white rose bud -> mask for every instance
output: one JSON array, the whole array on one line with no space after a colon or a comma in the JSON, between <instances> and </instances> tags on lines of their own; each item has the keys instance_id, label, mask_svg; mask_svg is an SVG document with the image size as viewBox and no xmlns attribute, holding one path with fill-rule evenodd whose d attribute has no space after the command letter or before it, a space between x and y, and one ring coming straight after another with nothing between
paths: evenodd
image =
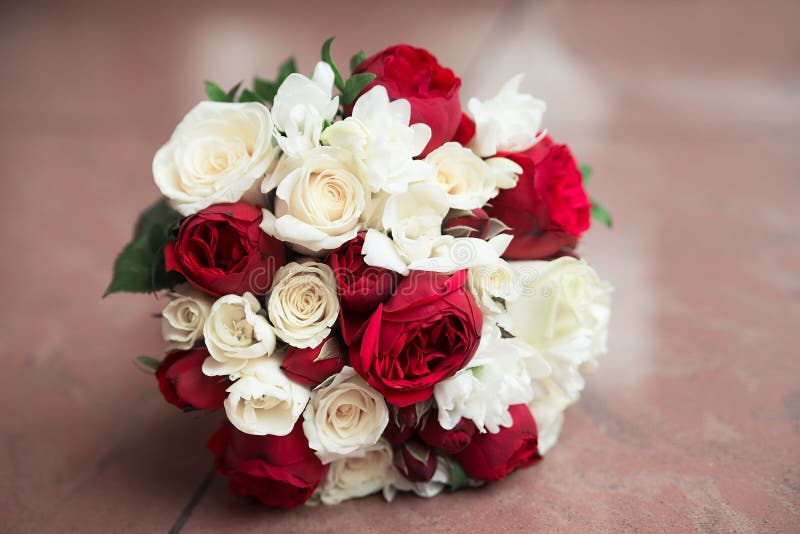
<instances>
[{"instance_id":1,"label":"white rose bud","mask_svg":"<svg viewBox=\"0 0 800 534\"><path fill-rule=\"evenodd\" d=\"M309 400L310 393L309 389L290 379L281 369L282 357L273 356L250 360L245 367L235 374L236 381L227 389L229 395L224 404L227 416L231 423L242 432L254 435L269 435L284 436L291 432Z\"/></svg>"},{"instance_id":2,"label":"white rose bud","mask_svg":"<svg viewBox=\"0 0 800 534\"><path fill-rule=\"evenodd\" d=\"M498 194L500 185L514 187L516 174L523 172L521 168L512 161L502 158L494 158L492 165L477 156L473 151L455 142L448 142L431 152L424 160L436 169L435 180L446 194L450 208L471 210L483 207L489 200Z\"/></svg>"},{"instance_id":3,"label":"white rose bud","mask_svg":"<svg viewBox=\"0 0 800 534\"><path fill-rule=\"evenodd\" d=\"M546 103L529 95L518 91L523 78L523 74L518 74L506 83L495 97L484 102L474 98L470 99L468 106L476 125L476 131L470 145L477 155L484 157L492 156L502 151L511 152L518 152L526 150L538 142L543 136L540 132Z\"/></svg>"},{"instance_id":4,"label":"white rose bud","mask_svg":"<svg viewBox=\"0 0 800 534\"><path fill-rule=\"evenodd\" d=\"M286 242L294 244L296 249L309 254L324 253L338 247L356 236L369 197L362 180L359 165L348 151L331 147L318 147L308 151L300 158L283 157L271 178L263 183L262 190L267 193L273 185L277 184L274 213L264 209L261 227L266 233Z\"/></svg>"},{"instance_id":5,"label":"white rose bud","mask_svg":"<svg viewBox=\"0 0 800 534\"><path fill-rule=\"evenodd\" d=\"M279 147L272 147L273 123L268 109L260 103L233 103L201 102L188 113L176 128L171 138L156 154L153 161L153 173L156 184L177 211L186 216L193 214L213 204L237 202L246 194L259 198L258 183L273 163Z\"/></svg>"},{"instance_id":6,"label":"white rose bud","mask_svg":"<svg viewBox=\"0 0 800 534\"><path fill-rule=\"evenodd\" d=\"M348 499L363 497L382 490L387 497L393 493L393 485L399 480L399 475L393 464L393 454L391 446L385 439L380 439L377 443L367 449L359 456L342 458L331 463L329 469L320 489L319 495L322 502L327 505L338 504Z\"/></svg>"},{"instance_id":7,"label":"white rose bud","mask_svg":"<svg viewBox=\"0 0 800 534\"><path fill-rule=\"evenodd\" d=\"M268 300L268 314L277 335L283 340L293 346L300 348L316 347L329 335L339 313L339 303L333 271L326 264L313 262L300 264L292 262L280 268L277 272Z\"/></svg>"},{"instance_id":8,"label":"white rose bud","mask_svg":"<svg viewBox=\"0 0 800 534\"><path fill-rule=\"evenodd\" d=\"M305 410L303 428L311 447L324 464L339 458L355 455L378 441L388 423L388 409L382 395L371 387L350 367L344 367L339 373L316 388L311 395L311 401Z\"/></svg>"},{"instance_id":9,"label":"white rose bud","mask_svg":"<svg viewBox=\"0 0 800 534\"><path fill-rule=\"evenodd\" d=\"M175 293L171 295L172 299L164 308L162 312L162 335L168 343L168 350L187 350L192 348L196 342L203 339L203 329L213 301L198 291L187 288L181 288L181 294Z\"/></svg>"},{"instance_id":10,"label":"white rose bud","mask_svg":"<svg viewBox=\"0 0 800 534\"><path fill-rule=\"evenodd\" d=\"M276 342L275 333L264 316L257 314L261 309L259 302L250 292L243 295L227 295L220 298L213 304L203 330L206 346L210 354L203 364L203 373L209 376L230 375L238 372L247 364L248 360L270 355L275 350Z\"/></svg>"}]
</instances>

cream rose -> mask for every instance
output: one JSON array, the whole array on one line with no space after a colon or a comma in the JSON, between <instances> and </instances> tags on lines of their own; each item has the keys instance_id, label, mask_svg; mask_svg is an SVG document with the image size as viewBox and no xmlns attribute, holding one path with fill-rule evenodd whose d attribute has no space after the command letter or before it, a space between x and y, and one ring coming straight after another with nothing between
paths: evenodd
<instances>
[{"instance_id":1,"label":"cream rose","mask_svg":"<svg viewBox=\"0 0 800 534\"><path fill-rule=\"evenodd\" d=\"M299 264L292 262L282 267L277 271L268 300L268 315L278 337L293 346L300 348L316 347L330 334L332 325L336 322L339 312L339 304L333 271L326 264L313 262Z\"/></svg>"},{"instance_id":2,"label":"cream rose","mask_svg":"<svg viewBox=\"0 0 800 534\"><path fill-rule=\"evenodd\" d=\"M230 375L238 372L246 365L248 360L270 355L275 350L276 342L275 333L265 318L258 313L261 309L259 302L250 292L243 295L227 295L218 299L212 306L203 329L206 346L210 354L203 364L203 373L209 376Z\"/></svg>"},{"instance_id":3,"label":"cream rose","mask_svg":"<svg viewBox=\"0 0 800 534\"><path fill-rule=\"evenodd\" d=\"M391 446L385 439L380 439L377 443L364 450L360 456L342 458L331 463L328 471L319 491L320 500L327 505L338 504L348 499L363 497L382 490L387 498L393 493L393 486L398 480L400 476L393 464L393 454Z\"/></svg>"},{"instance_id":4,"label":"cream rose","mask_svg":"<svg viewBox=\"0 0 800 534\"><path fill-rule=\"evenodd\" d=\"M232 376L237 379L227 390L229 395L224 404L227 416L231 423L242 432L255 435L270 435L283 436L291 432L309 400L310 393L309 389L291 380L281 369L282 357L273 356L258 358L247 362L246 366Z\"/></svg>"},{"instance_id":5,"label":"cream rose","mask_svg":"<svg viewBox=\"0 0 800 534\"><path fill-rule=\"evenodd\" d=\"M431 152L424 160L435 168L435 180L445 193L451 208L471 210L483 207L489 200L498 194L500 186L513 187L516 182L516 175L521 173L522 169L514 162L500 158L494 158L491 164L477 156L473 151L455 142L448 142Z\"/></svg>"},{"instance_id":6,"label":"cream rose","mask_svg":"<svg viewBox=\"0 0 800 534\"><path fill-rule=\"evenodd\" d=\"M311 401L305 410L303 428L311 447L324 464L339 458L356 455L361 451L375 444L382 434L388 423L388 409L382 395L371 387L350 367L344 367L338 374L316 388L311 395Z\"/></svg>"},{"instance_id":7,"label":"cream rose","mask_svg":"<svg viewBox=\"0 0 800 534\"><path fill-rule=\"evenodd\" d=\"M203 339L203 329L212 305L212 300L196 290L186 287L180 289L180 293L174 293L170 295L172 300L165 306L162 312L162 335L168 343L168 350L187 350L192 348L196 342Z\"/></svg>"},{"instance_id":8,"label":"cream rose","mask_svg":"<svg viewBox=\"0 0 800 534\"><path fill-rule=\"evenodd\" d=\"M262 189L266 193L277 183L274 213L264 209L261 227L266 233L286 242L292 243L304 253L323 253L336 248L355 237L369 197L362 180L359 165L348 151L332 147L317 147L306 152L302 158L289 158L284 156L270 179L264 182Z\"/></svg>"},{"instance_id":9,"label":"cream rose","mask_svg":"<svg viewBox=\"0 0 800 534\"><path fill-rule=\"evenodd\" d=\"M156 184L177 211L186 217L213 204L237 202L247 193L259 196L257 185L274 161L278 148L272 144L273 123L268 109L260 103L233 103L201 102L192 109L177 126L171 138L156 154L153 161L153 173Z\"/></svg>"}]
</instances>

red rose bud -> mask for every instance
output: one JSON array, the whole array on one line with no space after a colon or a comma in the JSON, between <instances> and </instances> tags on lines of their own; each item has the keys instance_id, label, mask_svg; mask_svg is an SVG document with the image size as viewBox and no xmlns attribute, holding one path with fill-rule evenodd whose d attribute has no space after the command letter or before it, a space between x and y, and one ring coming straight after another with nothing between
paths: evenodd
<instances>
[{"instance_id":1,"label":"red rose bud","mask_svg":"<svg viewBox=\"0 0 800 534\"><path fill-rule=\"evenodd\" d=\"M212 436L207 445L216 458L216 468L219 473L230 478L229 485L232 492L239 495L254 497L266 505L288 509L304 504L311 496L327 470L310 448L302 429L302 423L298 421L291 433L285 436L257 436L240 432L227 422Z\"/></svg>"},{"instance_id":2,"label":"red rose bud","mask_svg":"<svg viewBox=\"0 0 800 534\"><path fill-rule=\"evenodd\" d=\"M537 446L537 430L535 420L525 404L511 406L509 410L513 419L513 425L509 428L501 427L499 433L476 433L467 447L461 452L454 457L470 478L486 481L494 481L502 479L508 474L519 468L526 467L540 458Z\"/></svg>"},{"instance_id":3,"label":"red rose bud","mask_svg":"<svg viewBox=\"0 0 800 534\"><path fill-rule=\"evenodd\" d=\"M344 349L335 338L329 337L314 348L303 348L289 347L281 367L288 376L299 383L311 388L315 387L331 376L341 371L345 364L344 356Z\"/></svg>"},{"instance_id":4,"label":"red rose bud","mask_svg":"<svg viewBox=\"0 0 800 534\"><path fill-rule=\"evenodd\" d=\"M418 432L418 434L421 440L432 447L437 448L449 454L455 454L461 452L469 445L478 429L473 422L463 417L452 430L446 430L440 426L438 419L438 412L434 411L428 415Z\"/></svg>"},{"instance_id":5,"label":"red rose bud","mask_svg":"<svg viewBox=\"0 0 800 534\"><path fill-rule=\"evenodd\" d=\"M484 239L488 239L491 227L491 220L488 214L482 209L478 208L470 212L465 210L451 210L443 224L443 231L456 237L470 237Z\"/></svg>"},{"instance_id":6,"label":"red rose bud","mask_svg":"<svg viewBox=\"0 0 800 534\"><path fill-rule=\"evenodd\" d=\"M457 130L452 140L466 147L474 136L476 129L475 123L469 116L463 113Z\"/></svg>"},{"instance_id":7,"label":"red rose bud","mask_svg":"<svg viewBox=\"0 0 800 534\"><path fill-rule=\"evenodd\" d=\"M175 351L168 354L160 364L156 372L156 377L159 389L167 402L184 410L198 409L211 410L221 408L227 396L226 388L230 385L230 381L224 378L206 376L202 371L202 363L210 354L204 349L183 351Z\"/></svg>"},{"instance_id":8,"label":"red rose bud","mask_svg":"<svg viewBox=\"0 0 800 534\"><path fill-rule=\"evenodd\" d=\"M396 445L404 443L412 436L416 429L418 421L418 412L417 405L411 405L400 408L389 404L389 421L383 435L387 440Z\"/></svg>"},{"instance_id":9,"label":"red rose bud","mask_svg":"<svg viewBox=\"0 0 800 534\"><path fill-rule=\"evenodd\" d=\"M437 464L437 459L433 450L425 444L417 440L409 440L398 447L394 456L394 463L399 472L407 479L412 482L427 482L432 478L436 470Z\"/></svg>"},{"instance_id":10,"label":"red rose bud","mask_svg":"<svg viewBox=\"0 0 800 534\"><path fill-rule=\"evenodd\" d=\"M379 305L349 348L350 363L359 375L383 395L389 403L401 407L424 401L432 396L435 384L453 375L471 360L478 346L482 324L482 314L466 287L467 272L463 270L450 275L426 271L414 271L401 280L394 295L384 304Z\"/></svg>"},{"instance_id":11,"label":"red rose bud","mask_svg":"<svg viewBox=\"0 0 800 534\"><path fill-rule=\"evenodd\" d=\"M461 80L449 69L441 66L435 57L426 50L405 45L396 45L368 58L359 65L355 72L370 72L376 74L376 78L364 90L362 94L376 85L384 86L391 100L404 99L409 101L411 108L410 124L425 123L431 128L432 136L421 157L454 138L462 119L459 91Z\"/></svg>"},{"instance_id":12,"label":"red rose bud","mask_svg":"<svg viewBox=\"0 0 800 534\"><path fill-rule=\"evenodd\" d=\"M365 233L361 233L329 254L326 261L333 271L336 279L340 303L339 323L344 341L349 345L358 331L378 305L386 301L394 291L397 285L399 276L396 272L386 269L367 265L362 254Z\"/></svg>"},{"instance_id":13,"label":"red rose bud","mask_svg":"<svg viewBox=\"0 0 800 534\"><path fill-rule=\"evenodd\" d=\"M280 241L266 234L259 228L262 218L261 208L242 202L232 204L221 204L213 205L185 219L181 224L176 241L168 244L165 249L166 271L175 271L183 275L191 285L204 292L217 297L229 294L241 295L248 291L258 295L265 294L271 286L275 271L286 263L286 249Z\"/></svg>"},{"instance_id":14,"label":"red rose bud","mask_svg":"<svg viewBox=\"0 0 800 534\"><path fill-rule=\"evenodd\" d=\"M582 184L582 176L567 145L556 145L549 136L526 151L515 153L501 153L497 155L511 159L523 168L516 187L503 190L492 200L487 210L490 216L499 219L513 230L514 238L503 256L510 259L527 260L548 258L563 248L575 248L579 238L590 226L590 203Z\"/></svg>"}]
</instances>

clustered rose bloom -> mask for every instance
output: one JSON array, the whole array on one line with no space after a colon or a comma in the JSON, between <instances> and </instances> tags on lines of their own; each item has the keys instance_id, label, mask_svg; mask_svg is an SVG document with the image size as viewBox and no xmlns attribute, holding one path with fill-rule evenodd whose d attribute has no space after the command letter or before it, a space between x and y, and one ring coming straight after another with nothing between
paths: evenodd
<instances>
[{"instance_id":1,"label":"clustered rose bloom","mask_svg":"<svg viewBox=\"0 0 800 534\"><path fill-rule=\"evenodd\" d=\"M467 274L464 270L451 275L423 271L414 271L400 282L394 295L384 304L379 305L365 326L359 342L352 344L350 350L351 363L358 373L386 397L387 401L398 406L405 406L432 397L434 384L453 375L467 363L477 350L482 322L481 313L465 286Z\"/></svg>"},{"instance_id":2,"label":"clustered rose bloom","mask_svg":"<svg viewBox=\"0 0 800 534\"><path fill-rule=\"evenodd\" d=\"M231 491L239 495L253 497L267 505L288 509L304 504L311 496L326 473L326 469L310 449L299 422L287 436L253 436L239 431L226 422L209 440L208 447L216 459L216 468L219 473L228 477Z\"/></svg>"},{"instance_id":3,"label":"clustered rose bloom","mask_svg":"<svg viewBox=\"0 0 800 534\"><path fill-rule=\"evenodd\" d=\"M525 152L500 154L519 164L523 171L515 188L501 191L492 201L488 213L510 227L514 237L504 256L510 259L543 259L554 255L562 248L574 248L580 237L590 226L590 213L591 205L582 185L582 176L568 146L554 143L549 136Z\"/></svg>"},{"instance_id":4,"label":"clustered rose bloom","mask_svg":"<svg viewBox=\"0 0 800 534\"><path fill-rule=\"evenodd\" d=\"M435 57L426 50L405 45L398 45L387 49L367 59L358 66L355 72L370 72L376 74L376 79L364 91L375 85L380 85L386 88L391 99L406 99L411 104L411 123L421 122L428 125L432 132L431 138L421 156L423 156L444 143L453 140L462 121L462 114L459 96L461 81L451 70L440 65Z\"/></svg>"},{"instance_id":5,"label":"clustered rose bloom","mask_svg":"<svg viewBox=\"0 0 800 534\"><path fill-rule=\"evenodd\" d=\"M260 208L243 202L233 204L216 204L184 220L180 227L176 241L168 244L165 249L166 271L176 271L186 277L187 281L196 288L214 297L230 294L242 294L247 291L257 294L264 294L271 285L275 271L286 263L286 250L281 242L261 231L259 227L262 217Z\"/></svg>"},{"instance_id":6,"label":"clustered rose bloom","mask_svg":"<svg viewBox=\"0 0 800 534\"><path fill-rule=\"evenodd\" d=\"M521 90L522 75L513 76L493 98L460 104L461 80L426 50L398 44L352 65L350 78L326 56L330 41L310 76L282 68L278 84L258 80L253 91L222 93L219 87L207 86L209 97L227 102L203 102L189 112L153 160L154 180L174 210L162 203L138 223L134 245L141 245L143 226L156 253L111 283L140 291L150 286L133 274L163 264L165 272L152 273L151 286L169 290L160 320L167 353L154 374L165 401L185 411L210 410L227 419L207 443L232 491L275 507L292 508L308 502L331 504L381 491L388 501L400 490L426 497L499 479L538 460L558 440L567 407L576 402L606 347L612 287L573 251L589 225L591 204L570 148L554 142L542 125L546 103Z\"/></svg>"}]
</instances>

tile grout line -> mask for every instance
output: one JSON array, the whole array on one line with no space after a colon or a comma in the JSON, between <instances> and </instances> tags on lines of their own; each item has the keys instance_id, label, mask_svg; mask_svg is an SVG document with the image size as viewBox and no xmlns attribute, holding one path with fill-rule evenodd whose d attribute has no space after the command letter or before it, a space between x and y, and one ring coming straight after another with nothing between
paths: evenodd
<instances>
[{"instance_id":1,"label":"tile grout line","mask_svg":"<svg viewBox=\"0 0 800 534\"><path fill-rule=\"evenodd\" d=\"M183 527L190 517L196 507L208 489L214 477L215 471L214 467L212 467L197 487L194 493L181 512L168 532L171 534L179 534Z\"/></svg>"}]
</instances>

